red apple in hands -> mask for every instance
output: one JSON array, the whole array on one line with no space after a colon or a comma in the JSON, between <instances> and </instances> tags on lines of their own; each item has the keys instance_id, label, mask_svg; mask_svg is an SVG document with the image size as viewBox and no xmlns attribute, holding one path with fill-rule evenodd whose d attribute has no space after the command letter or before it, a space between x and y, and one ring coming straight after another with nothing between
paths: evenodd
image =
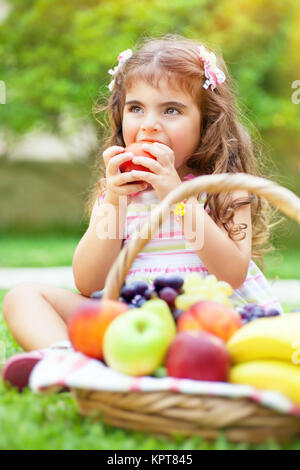
<instances>
[{"instance_id":1,"label":"red apple in hands","mask_svg":"<svg viewBox=\"0 0 300 470\"><path fill-rule=\"evenodd\" d=\"M204 330L217 336L227 342L236 330L242 326L242 321L240 315L233 310L233 309L218 302L210 300L204 300L195 304L188 310L181 315L177 324L177 328L180 332L194 329L197 330Z\"/></svg>"},{"instance_id":2,"label":"red apple in hands","mask_svg":"<svg viewBox=\"0 0 300 470\"><path fill-rule=\"evenodd\" d=\"M230 365L230 357L224 342L219 338L204 331L194 330L178 333L175 337L168 351L166 361L166 367L168 376L197 380L210 381L227 381Z\"/></svg>"},{"instance_id":3,"label":"red apple in hands","mask_svg":"<svg viewBox=\"0 0 300 470\"><path fill-rule=\"evenodd\" d=\"M111 322L119 315L128 310L128 306L122 302L105 299L99 300L88 300L79 305L72 314L68 322L68 331L70 340L75 350L79 351L88 356L98 359L102 359L103 355L103 339L105 331Z\"/></svg>"},{"instance_id":4,"label":"red apple in hands","mask_svg":"<svg viewBox=\"0 0 300 470\"><path fill-rule=\"evenodd\" d=\"M143 142L137 142L130 145L125 148L125 152L132 152L135 156L139 156L146 157L156 160L156 157L155 157L148 152L145 151L142 146ZM135 164L130 160L129 161L123 162L120 166L120 171L123 172L129 172L133 170L151 172L151 170L150 170L144 166L143 165ZM151 143L153 142L148 142Z\"/></svg>"}]
</instances>

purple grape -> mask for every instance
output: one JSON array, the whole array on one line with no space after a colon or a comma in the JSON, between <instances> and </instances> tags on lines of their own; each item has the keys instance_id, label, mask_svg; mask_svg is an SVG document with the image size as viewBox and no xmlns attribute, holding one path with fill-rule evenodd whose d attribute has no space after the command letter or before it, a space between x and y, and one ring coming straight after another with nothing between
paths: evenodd
<instances>
[{"instance_id":1,"label":"purple grape","mask_svg":"<svg viewBox=\"0 0 300 470\"><path fill-rule=\"evenodd\" d=\"M260 306L256 304L248 304L237 309L239 314L240 314L243 324L247 323L254 320L261 318L266 316L266 313L264 309Z\"/></svg>"},{"instance_id":2,"label":"purple grape","mask_svg":"<svg viewBox=\"0 0 300 470\"><path fill-rule=\"evenodd\" d=\"M173 309L172 310L172 314L176 322L179 318L183 313L183 310L179 309L175 309L177 308Z\"/></svg>"},{"instance_id":3,"label":"purple grape","mask_svg":"<svg viewBox=\"0 0 300 470\"><path fill-rule=\"evenodd\" d=\"M154 281L154 287L157 293L158 292L162 289L162 288L167 287L167 280L165 276L158 276Z\"/></svg>"},{"instance_id":4,"label":"purple grape","mask_svg":"<svg viewBox=\"0 0 300 470\"><path fill-rule=\"evenodd\" d=\"M128 303L127 305L129 309L133 309L137 308L137 306L131 303Z\"/></svg>"},{"instance_id":5,"label":"purple grape","mask_svg":"<svg viewBox=\"0 0 300 470\"><path fill-rule=\"evenodd\" d=\"M260 318L263 318L256 315L252 315L252 317L248 320L251 321L256 320Z\"/></svg>"},{"instance_id":6,"label":"purple grape","mask_svg":"<svg viewBox=\"0 0 300 470\"><path fill-rule=\"evenodd\" d=\"M159 297L166 302L169 306L173 306L176 298L178 294L177 294L176 290L170 287L163 287L159 292Z\"/></svg>"},{"instance_id":7,"label":"purple grape","mask_svg":"<svg viewBox=\"0 0 300 470\"><path fill-rule=\"evenodd\" d=\"M239 312L242 318L243 319L250 320L252 317L252 313L248 311L242 310Z\"/></svg>"},{"instance_id":8,"label":"purple grape","mask_svg":"<svg viewBox=\"0 0 300 470\"><path fill-rule=\"evenodd\" d=\"M280 313L277 309L273 308L272 308L268 310L266 314L267 317L271 317L280 315Z\"/></svg>"},{"instance_id":9,"label":"purple grape","mask_svg":"<svg viewBox=\"0 0 300 470\"><path fill-rule=\"evenodd\" d=\"M135 305L135 304L143 298L144 297L139 294L138 294L136 295L135 295L131 301L131 303Z\"/></svg>"},{"instance_id":10,"label":"purple grape","mask_svg":"<svg viewBox=\"0 0 300 470\"><path fill-rule=\"evenodd\" d=\"M168 287L170 287L178 291L179 289L180 291L183 285L184 281L180 276L174 275L166 278L168 285Z\"/></svg>"},{"instance_id":11,"label":"purple grape","mask_svg":"<svg viewBox=\"0 0 300 470\"><path fill-rule=\"evenodd\" d=\"M98 290L100 291L94 291L90 296L91 298L96 299L101 299L103 296L103 290Z\"/></svg>"},{"instance_id":12,"label":"purple grape","mask_svg":"<svg viewBox=\"0 0 300 470\"><path fill-rule=\"evenodd\" d=\"M243 309L244 310L250 312L251 312L253 308L257 306L257 304L252 303L248 303L250 304L247 304L242 307Z\"/></svg>"},{"instance_id":13,"label":"purple grape","mask_svg":"<svg viewBox=\"0 0 300 470\"><path fill-rule=\"evenodd\" d=\"M252 303L248 303L250 304L243 305L241 309L243 311L248 312L254 317L258 318L266 316L266 313L263 307L257 304Z\"/></svg>"},{"instance_id":14,"label":"purple grape","mask_svg":"<svg viewBox=\"0 0 300 470\"><path fill-rule=\"evenodd\" d=\"M143 296L144 294L145 299L149 300L150 299L154 296L155 290L152 288L148 287L148 289L144 292Z\"/></svg>"},{"instance_id":15,"label":"purple grape","mask_svg":"<svg viewBox=\"0 0 300 470\"><path fill-rule=\"evenodd\" d=\"M140 300L136 302L136 307L140 308L141 307L143 306L146 301L146 300L145 298L141 298Z\"/></svg>"},{"instance_id":16,"label":"purple grape","mask_svg":"<svg viewBox=\"0 0 300 470\"><path fill-rule=\"evenodd\" d=\"M258 318L265 317L266 315L266 313L263 307L256 305L256 306L252 308L251 313L253 317Z\"/></svg>"},{"instance_id":17,"label":"purple grape","mask_svg":"<svg viewBox=\"0 0 300 470\"><path fill-rule=\"evenodd\" d=\"M131 303L136 307L141 307L146 301L146 300L143 295L138 294L132 299Z\"/></svg>"},{"instance_id":18,"label":"purple grape","mask_svg":"<svg viewBox=\"0 0 300 470\"><path fill-rule=\"evenodd\" d=\"M131 301L135 295L136 293L134 287L133 287L130 285L125 285L121 290L121 296L123 297L125 301Z\"/></svg>"},{"instance_id":19,"label":"purple grape","mask_svg":"<svg viewBox=\"0 0 300 470\"><path fill-rule=\"evenodd\" d=\"M249 314L250 315L242 317L242 320L243 324L248 323L258 318L258 317L253 316Z\"/></svg>"},{"instance_id":20,"label":"purple grape","mask_svg":"<svg viewBox=\"0 0 300 470\"><path fill-rule=\"evenodd\" d=\"M133 282L129 285L135 289L135 293L141 295L145 294L144 293L148 288L149 287L147 283L141 280L138 280Z\"/></svg>"}]
</instances>

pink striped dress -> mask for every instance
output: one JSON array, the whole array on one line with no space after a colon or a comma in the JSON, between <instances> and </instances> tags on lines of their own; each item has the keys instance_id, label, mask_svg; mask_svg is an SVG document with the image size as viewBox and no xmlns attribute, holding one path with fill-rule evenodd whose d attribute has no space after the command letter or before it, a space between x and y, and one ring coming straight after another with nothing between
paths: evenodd
<instances>
[{"instance_id":1,"label":"pink striped dress","mask_svg":"<svg viewBox=\"0 0 300 470\"><path fill-rule=\"evenodd\" d=\"M210 274L195 251L189 248L188 243L184 236L181 226L177 221L173 213L169 217L164 222L156 235L151 239L140 253L136 257L127 275L126 282L130 282L136 279L141 279L151 284L157 275L175 273L184 278L189 274L196 271L200 276L204 278ZM267 309L275 308L283 314L283 310L279 302L275 297L266 278L256 264L250 259L247 277L243 284L233 292L231 298L235 306L239 307L247 303L253 303L261 305ZM147 190L133 195L127 211L124 239L124 245L128 244L134 233L147 219L151 210L159 203L159 201L154 190ZM206 194L202 193L200 200L201 204L205 204Z\"/></svg>"}]
</instances>

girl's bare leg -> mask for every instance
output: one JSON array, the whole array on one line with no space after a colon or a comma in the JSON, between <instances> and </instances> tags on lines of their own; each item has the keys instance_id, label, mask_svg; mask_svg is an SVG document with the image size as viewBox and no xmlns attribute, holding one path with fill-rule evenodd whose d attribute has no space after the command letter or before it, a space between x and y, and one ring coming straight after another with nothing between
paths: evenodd
<instances>
[{"instance_id":1,"label":"girl's bare leg","mask_svg":"<svg viewBox=\"0 0 300 470\"><path fill-rule=\"evenodd\" d=\"M77 306L89 298L73 291L40 283L25 282L15 286L6 294L3 304L3 313L9 329L12 335L21 347L26 351L46 348L57 342L61 341L68 340L67 325L68 318Z\"/></svg>"}]
</instances>

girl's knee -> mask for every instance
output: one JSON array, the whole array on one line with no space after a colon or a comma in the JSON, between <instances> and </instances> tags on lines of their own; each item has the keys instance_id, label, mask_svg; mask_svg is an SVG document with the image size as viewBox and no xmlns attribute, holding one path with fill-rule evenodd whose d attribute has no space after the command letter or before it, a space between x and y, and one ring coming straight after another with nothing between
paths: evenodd
<instances>
[{"instance_id":1,"label":"girl's knee","mask_svg":"<svg viewBox=\"0 0 300 470\"><path fill-rule=\"evenodd\" d=\"M13 320L14 317L19 318L21 312L27 311L28 313L33 308L41 310L45 306L45 302L66 322L77 306L89 298L75 292L62 288L42 283L34 282L23 282L11 288L4 298L3 305L3 314L6 320ZM24 304L24 298L26 301L26 307Z\"/></svg>"},{"instance_id":2,"label":"girl's knee","mask_svg":"<svg viewBox=\"0 0 300 470\"><path fill-rule=\"evenodd\" d=\"M38 292L40 287L38 283L31 282L27 282L23 282L16 285L10 289L4 297L2 308L4 317L7 317L10 311L16 303L22 301L25 295L27 298L31 292Z\"/></svg>"}]
</instances>

